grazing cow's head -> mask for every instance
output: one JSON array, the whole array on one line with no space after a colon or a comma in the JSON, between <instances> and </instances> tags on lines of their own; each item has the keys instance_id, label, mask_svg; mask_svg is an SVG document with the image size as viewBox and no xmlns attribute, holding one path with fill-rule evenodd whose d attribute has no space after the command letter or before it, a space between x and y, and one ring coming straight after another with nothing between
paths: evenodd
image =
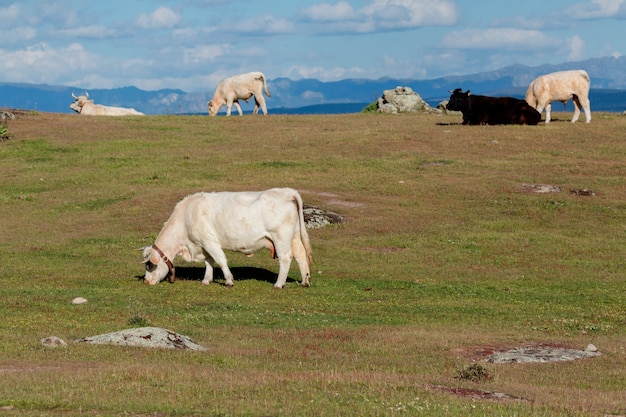
<instances>
[{"instance_id":1,"label":"grazing cow's head","mask_svg":"<svg viewBox=\"0 0 626 417\"><path fill-rule=\"evenodd\" d=\"M143 248L142 254L143 262L146 267L146 271L144 279L147 284L154 285L163 280L166 276L170 275L170 282L173 282L175 278L175 271L172 263L155 245Z\"/></svg>"},{"instance_id":2,"label":"grazing cow's head","mask_svg":"<svg viewBox=\"0 0 626 417\"><path fill-rule=\"evenodd\" d=\"M215 116L218 112L221 106L219 106L215 103L213 101L209 101L208 104L208 112L209 116Z\"/></svg>"},{"instance_id":3,"label":"grazing cow's head","mask_svg":"<svg viewBox=\"0 0 626 417\"><path fill-rule=\"evenodd\" d=\"M468 99L470 95L470 91L462 92L462 88L458 88L449 92L453 93L452 94L446 106L447 110L458 111L463 111L467 109L468 103Z\"/></svg>"}]
</instances>

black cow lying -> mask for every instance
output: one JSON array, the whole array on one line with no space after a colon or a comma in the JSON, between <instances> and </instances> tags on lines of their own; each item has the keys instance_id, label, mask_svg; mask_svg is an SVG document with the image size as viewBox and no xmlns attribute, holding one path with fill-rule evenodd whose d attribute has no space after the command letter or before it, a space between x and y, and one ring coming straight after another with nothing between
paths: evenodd
<instances>
[{"instance_id":1,"label":"black cow lying","mask_svg":"<svg viewBox=\"0 0 626 417\"><path fill-rule=\"evenodd\" d=\"M488 124L491 125L504 124L537 125L541 119L541 114L524 100L517 99L512 97L490 97L478 95L470 95L470 91L462 92L462 89L458 88L453 91L449 101L446 107L448 110L459 111L463 113L463 124L476 125Z\"/></svg>"}]
</instances>

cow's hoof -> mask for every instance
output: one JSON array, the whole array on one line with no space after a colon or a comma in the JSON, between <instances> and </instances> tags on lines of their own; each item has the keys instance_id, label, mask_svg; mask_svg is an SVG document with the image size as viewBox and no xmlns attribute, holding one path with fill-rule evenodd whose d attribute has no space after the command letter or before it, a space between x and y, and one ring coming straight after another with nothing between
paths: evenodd
<instances>
[{"instance_id":1,"label":"cow's hoof","mask_svg":"<svg viewBox=\"0 0 626 417\"><path fill-rule=\"evenodd\" d=\"M234 283L227 283L224 285L228 288L232 288L234 285Z\"/></svg>"},{"instance_id":2,"label":"cow's hoof","mask_svg":"<svg viewBox=\"0 0 626 417\"><path fill-rule=\"evenodd\" d=\"M203 280L202 282L203 283L201 284L206 286L210 284L211 282L212 281L207 281Z\"/></svg>"},{"instance_id":3,"label":"cow's hoof","mask_svg":"<svg viewBox=\"0 0 626 417\"><path fill-rule=\"evenodd\" d=\"M282 286L275 284L274 287L274 289L283 289L283 286Z\"/></svg>"},{"instance_id":4,"label":"cow's hoof","mask_svg":"<svg viewBox=\"0 0 626 417\"><path fill-rule=\"evenodd\" d=\"M310 286L310 283L306 282L303 282L302 285L302 287L307 288L311 287Z\"/></svg>"}]
</instances>

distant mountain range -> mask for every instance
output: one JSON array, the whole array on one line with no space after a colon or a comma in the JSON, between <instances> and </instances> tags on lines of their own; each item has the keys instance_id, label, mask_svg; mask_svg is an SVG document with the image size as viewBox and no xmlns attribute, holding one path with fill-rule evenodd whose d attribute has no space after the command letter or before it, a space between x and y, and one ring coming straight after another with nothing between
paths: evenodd
<instances>
[{"instance_id":1,"label":"distant mountain range","mask_svg":"<svg viewBox=\"0 0 626 417\"><path fill-rule=\"evenodd\" d=\"M462 88L476 94L496 96L510 96L522 98L529 83L539 75L560 70L575 69L585 69L590 75L592 88L590 95L592 111L623 112L626 108L626 57L607 57L583 61L533 67L514 65L494 71L465 75L450 76L427 80L382 78L377 80L359 79L348 79L331 82L323 82L315 79L291 80L283 77L267 81L272 96L267 100L269 113L278 114L290 113L311 114L359 112L382 95L383 90L392 89L398 86L408 86L421 95L431 106L435 106L442 100L449 98L449 91L455 88ZM173 89L153 91L143 91L133 86L113 89L93 89L88 92L96 103L114 106L132 107L147 114L207 114L207 102L211 99L213 91L191 93ZM73 101L71 94L84 94L80 86L58 86L10 83L0 83L0 107L51 112L72 113L68 105ZM253 103L241 103L245 113L251 112ZM571 102L567 105L571 110Z\"/></svg>"}]
</instances>

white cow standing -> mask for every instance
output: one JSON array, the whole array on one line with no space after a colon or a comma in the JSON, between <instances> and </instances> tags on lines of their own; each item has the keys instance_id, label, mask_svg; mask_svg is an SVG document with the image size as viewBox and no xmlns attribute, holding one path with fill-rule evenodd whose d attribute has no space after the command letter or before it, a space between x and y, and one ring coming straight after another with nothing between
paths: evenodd
<instances>
[{"instance_id":1,"label":"white cow standing","mask_svg":"<svg viewBox=\"0 0 626 417\"><path fill-rule=\"evenodd\" d=\"M187 262L205 262L206 268L202 283L207 286L213 279L212 261L222 269L227 286L234 286L233 276L228 266L224 250L238 251L249 256L265 248L269 249L273 258L278 258L280 266L275 288L281 288L285 285L293 256L298 263L302 279L302 287L310 286L310 269L312 261L312 252L304 220L302 199L297 191L289 188L276 188L260 192L202 192L190 195L179 202L153 244L143 249L143 260L146 265L145 282L153 286L168 276L171 283L175 278L175 270L172 262L178 254Z\"/></svg>"},{"instance_id":2,"label":"white cow standing","mask_svg":"<svg viewBox=\"0 0 626 417\"><path fill-rule=\"evenodd\" d=\"M115 116L144 115L144 113L139 112L132 108L117 107L94 104L94 100L89 99L89 95L85 90L85 95L77 96L73 93L71 94L75 101L68 106L81 115L94 116Z\"/></svg>"},{"instance_id":3,"label":"white cow standing","mask_svg":"<svg viewBox=\"0 0 626 417\"><path fill-rule=\"evenodd\" d=\"M545 124L549 123L551 119L551 102L556 101L560 101L565 104L569 99L573 99L575 110L571 122L574 123L578 120L582 108L584 110L587 124L591 121L590 101L588 97L590 88L590 78L586 71L582 70L569 70L556 72L540 76L531 82L527 90L525 100L540 113L545 107L546 113Z\"/></svg>"},{"instance_id":4,"label":"white cow standing","mask_svg":"<svg viewBox=\"0 0 626 417\"><path fill-rule=\"evenodd\" d=\"M257 114L260 106L265 116L268 112L263 94L263 90L268 98L271 96L267 86L266 79L262 72L251 72L249 73L241 74L223 79L217 86L212 100L208 102L208 112L210 116L215 116L223 105L227 105L227 116L231 116L231 108L234 103L239 115L244 115L238 101L241 100L247 101L254 95L255 105L253 114Z\"/></svg>"}]
</instances>

